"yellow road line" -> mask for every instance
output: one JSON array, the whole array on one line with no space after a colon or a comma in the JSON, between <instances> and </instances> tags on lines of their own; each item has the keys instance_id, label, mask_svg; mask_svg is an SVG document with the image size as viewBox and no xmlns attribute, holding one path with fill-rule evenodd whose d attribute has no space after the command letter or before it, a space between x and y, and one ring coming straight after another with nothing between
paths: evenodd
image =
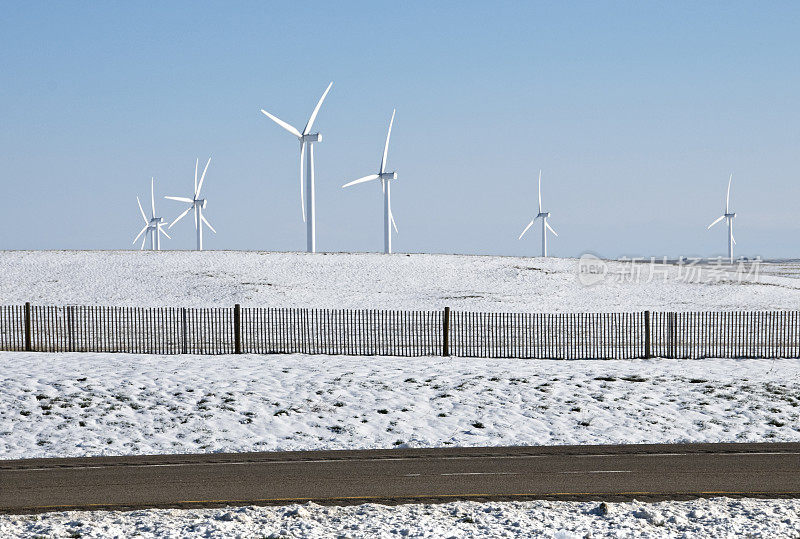
<instances>
[{"instance_id":1,"label":"yellow road line","mask_svg":"<svg viewBox=\"0 0 800 539\"><path fill-rule=\"evenodd\" d=\"M490 498L521 497L540 498L563 496L592 496L605 497L620 496L694 496L715 495L758 496L762 495L777 496L800 496L800 492L794 491L696 491L676 492L631 491L627 492L566 492L491 494L486 493L464 494L389 495L377 496L373 495L353 496L277 498L245 499L184 500L165 502L157 502L151 505L160 506L190 504L234 504L280 502L293 502L355 500L423 499L454 498ZM17 509L63 509L87 507L143 507L149 504L133 503L87 503L78 505L50 505L21 507Z\"/></svg>"}]
</instances>

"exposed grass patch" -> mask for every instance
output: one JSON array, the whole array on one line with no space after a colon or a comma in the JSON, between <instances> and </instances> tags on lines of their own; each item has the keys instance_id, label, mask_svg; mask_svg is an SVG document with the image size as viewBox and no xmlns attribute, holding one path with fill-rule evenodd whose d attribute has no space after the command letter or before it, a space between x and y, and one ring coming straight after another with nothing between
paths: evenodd
<instances>
[{"instance_id":1,"label":"exposed grass patch","mask_svg":"<svg viewBox=\"0 0 800 539\"><path fill-rule=\"evenodd\" d=\"M637 374L638 375L633 375L621 377L622 380L630 382L646 382L648 379L641 376Z\"/></svg>"}]
</instances>

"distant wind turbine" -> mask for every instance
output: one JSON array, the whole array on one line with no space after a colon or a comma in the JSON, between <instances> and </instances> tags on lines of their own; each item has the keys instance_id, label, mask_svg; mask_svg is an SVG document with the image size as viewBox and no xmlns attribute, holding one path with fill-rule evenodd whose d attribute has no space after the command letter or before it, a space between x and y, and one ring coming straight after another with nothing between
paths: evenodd
<instances>
[{"instance_id":1,"label":"distant wind turbine","mask_svg":"<svg viewBox=\"0 0 800 539\"><path fill-rule=\"evenodd\" d=\"M194 181L194 190L192 198L169 196L163 198L188 203L191 205L175 219L169 226L170 229L191 210L194 210L194 215L197 238L197 250L201 251L203 248L203 223L213 232L217 232L202 213L207 204L207 199L200 198L200 194L211 158L209 158L198 184L198 176L199 158L196 162Z\"/></svg>"},{"instance_id":2,"label":"distant wind turbine","mask_svg":"<svg viewBox=\"0 0 800 539\"><path fill-rule=\"evenodd\" d=\"M171 238L162 227L165 225L164 219L155 215L154 192L154 178L151 178L151 217L148 219L143 209L138 196L137 197L137 204L145 225L133 241L134 245L141 236L142 242L140 250L144 249L145 243L149 236L150 242L151 250L160 250L160 234L164 234L167 238Z\"/></svg>"},{"instance_id":3,"label":"distant wind turbine","mask_svg":"<svg viewBox=\"0 0 800 539\"><path fill-rule=\"evenodd\" d=\"M542 218L542 257L547 257L547 230L551 231L555 236L559 236L547 221L550 216L550 212L543 212L542 208L541 187L541 180L542 170L539 171L538 188L538 214L525 228L520 235L518 239L522 239L524 235L537 219Z\"/></svg>"},{"instance_id":4,"label":"distant wind turbine","mask_svg":"<svg viewBox=\"0 0 800 539\"><path fill-rule=\"evenodd\" d=\"M397 179L397 174L395 171L391 172L385 172L389 142L396 109L393 111L388 130L381 162L378 173L365 176L350 182L341 187L344 188L361 183L376 180L380 180L382 185L384 197L384 253L388 254L392 252L391 241L391 226L394 226L396 234L398 232L391 208L391 199L390 195L391 185L391 180Z\"/></svg>"},{"instance_id":5,"label":"distant wind turbine","mask_svg":"<svg viewBox=\"0 0 800 539\"><path fill-rule=\"evenodd\" d=\"M300 184L301 208L303 219L307 226L307 252L316 252L315 235L315 197L313 144L322 141L321 133L310 133L314 122L324 100L332 86L333 82L331 82L319 100L302 132L263 109L260 111L290 133L297 137L300 142ZM304 170L303 165L304 155L306 159L305 188L304 185ZM306 146L309 147L306 153Z\"/></svg>"},{"instance_id":6,"label":"distant wind turbine","mask_svg":"<svg viewBox=\"0 0 800 539\"><path fill-rule=\"evenodd\" d=\"M727 219L728 229L728 256L730 263L733 263L733 248L736 243L733 234L733 221L736 216L736 213L730 211L730 193L732 178L732 174L730 174L726 197L725 208L724 213L708 226L707 229L709 229L724 219Z\"/></svg>"}]
</instances>

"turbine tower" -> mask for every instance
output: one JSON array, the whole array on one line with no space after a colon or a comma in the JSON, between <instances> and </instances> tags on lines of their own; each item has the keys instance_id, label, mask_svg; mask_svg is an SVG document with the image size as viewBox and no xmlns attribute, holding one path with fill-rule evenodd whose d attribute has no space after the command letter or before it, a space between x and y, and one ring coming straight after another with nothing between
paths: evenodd
<instances>
[{"instance_id":1,"label":"turbine tower","mask_svg":"<svg viewBox=\"0 0 800 539\"><path fill-rule=\"evenodd\" d=\"M708 226L707 229L709 229L722 220L726 218L728 226L728 254L729 262L733 264L733 248L736 243L733 234L733 221L736 216L736 213L730 211L730 193L732 178L732 174L730 174L726 197L725 208L724 213Z\"/></svg>"},{"instance_id":2,"label":"turbine tower","mask_svg":"<svg viewBox=\"0 0 800 539\"><path fill-rule=\"evenodd\" d=\"M541 180L542 170L539 171L538 188L538 214L525 228L520 235L518 239L522 239L524 235L537 219L542 218L542 257L547 257L547 232L548 230L558 237L558 235L548 222L550 216L550 212L543 212L541 198Z\"/></svg>"},{"instance_id":3,"label":"turbine tower","mask_svg":"<svg viewBox=\"0 0 800 539\"><path fill-rule=\"evenodd\" d=\"M390 196L391 180L397 179L397 174L395 171L391 172L385 172L389 141L396 110L394 110L392 114L379 170L377 174L372 174L352 181L342 186L344 188L354 185L374 180L380 180L382 185L384 198L384 253L389 254L392 252L391 241L391 226L394 226L396 234L398 232L391 208L391 200Z\"/></svg>"},{"instance_id":4,"label":"turbine tower","mask_svg":"<svg viewBox=\"0 0 800 539\"><path fill-rule=\"evenodd\" d=\"M188 203L191 205L175 219L169 226L170 229L191 210L194 210L194 215L197 238L197 250L202 252L203 246L203 223L214 233L217 232L202 213L207 204L207 199L200 198L200 194L211 158L210 157L198 182L198 176L199 158L196 162L194 181L194 189L192 198L169 196L164 196L167 199Z\"/></svg>"},{"instance_id":5,"label":"turbine tower","mask_svg":"<svg viewBox=\"0 0 800 539\"><path fill-rule=\"evenodd\" d=\"M145 225L133 241L133 245L144 234L140 250L144 249L145 243L149 236L150 242L151 250L160 250L160 234L164 234L167 238L171 238L162 227L165 225L164 219L155 215L154 192L154 178L151 178L151 217L148 219L143 209L138 196L137 197L137 204Z\"/></svg>"},{"instance_id":6,"label":"turbine tower","mask_svg":"<svg viewBox=\"0 0 800 539\"><path fill-rule=\"evenodd\" d=\"M298 138L300 142L300 183L301 209L307 228L307 252L311 253L316 252L315 235L315 195L314 172L314 143L320 142L322 138L320 133L310 133L314 122L324 100L332 86L333 82L331 82L319 100L302 132L263 109L260 111L283 128ZM305 178L303 164L304 156L306 159Z\"/></svg>"}]
</instances>

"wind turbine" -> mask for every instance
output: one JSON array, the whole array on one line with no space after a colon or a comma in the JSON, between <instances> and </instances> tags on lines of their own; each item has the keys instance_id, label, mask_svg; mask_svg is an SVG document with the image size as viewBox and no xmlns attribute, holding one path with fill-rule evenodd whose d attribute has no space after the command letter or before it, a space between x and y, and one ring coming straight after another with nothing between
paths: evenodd
<instances>
[{"instance_id":1,"label":"wind turbine","mask_svg":"<svg viewBox=\"0 0 800 539\"><path fill-rule=\"evenodd\" d=\"M311 133L312 126L323 102L334 82L331 82L319 100L302 132L263 109L260 111L283 128L298 138L300 142L300 190L303 219L307 226L307 252L316 252L315 237L315 196L313 144L322 141L321 133ZM304 185L304 170L303 165L304 155L306 159L305 188Z\"/></svg>"},{"instance_id":2,"label":"wind turbine","mask_svg":"<svg viewBox=\"0 0 800 539\"><path fill-rule=\"evenodd\" d=\"M708 226L707 229L709 229L724 219L727 219L728 229L728 256L730 263L733 263L733 248L736 243L733 234L733 220L736 216L736 213L730 211L730 193L732 178L732 174L730 174L726 197L725 209L724 213Z\"/></svg>"},{"instance_id":3,"label":"wind turbine","mask_svg":"<svg viewBox=\"0 0 800 539\"><path fill-rule=\"evenodd\" d=\"M171 238L162 227L165 225L164 219L160 217L155 217L154 190L154 178L151 178L151 217L148 219L143 209L138 196L137 197L137 204L145 225L133 241L133 245L144 234L140 250L144 249L145 243L149 235L151 250L160 250L160 234L164 234L167 238Z\"/></svg>"},{"instance_id":4,"label":"wind turbine","mask_svg":"<svg viewBox=\"0 0 800 539\"><path fill-rule=\"evenodd\" d=\"M559 236L547 221L550 216L550 212L542 212L541 191L541 180L542 170L539 171L538 188L538 214L525 228L520 235L518 239L522 239L524 235L537 219L542 218L542 257L547 257L547 230L551 231L555 236Z\"/></svg>"},{"instance_id":5,"label":"wind turbine","mask_svg":"<svg viewBox=\"0 0 800 539\"><path fill-rule=\"evenodd\" d=\"M380 167L378 173L365 176L350 182L341 187L344 188L361 183L376 180L380 180L382 185L384 197L384 253L388 254L392 252L391 243L391 226L394 226L396 234L398 232L391 208L391 201L390 197L391 181L397 179L397 174L395 171L391 172L385 172L389 141L396 110L395 108L392 115L386 139Z\"/></svg>"},{"instance_id":6,"label":"wind turbine","mask_svg":"<svg viewBox=\"0 0 800 539\"><path fill-rule=\"evenodd\" d=\"M194 182L194 190L192 198L168 196L164 196L167 199L188 203L191 205L175 219L169 226L170 229L191 210L194 210L195 225L197 236L197 250L203 250L203 223L213 232L216 233L216 231L203 214L203 210L207 204L207 200L199 197L206 174L211 159L210 157L198 182L198 174L199 158L196 163Z\"/></svg>"}]
</instances>

